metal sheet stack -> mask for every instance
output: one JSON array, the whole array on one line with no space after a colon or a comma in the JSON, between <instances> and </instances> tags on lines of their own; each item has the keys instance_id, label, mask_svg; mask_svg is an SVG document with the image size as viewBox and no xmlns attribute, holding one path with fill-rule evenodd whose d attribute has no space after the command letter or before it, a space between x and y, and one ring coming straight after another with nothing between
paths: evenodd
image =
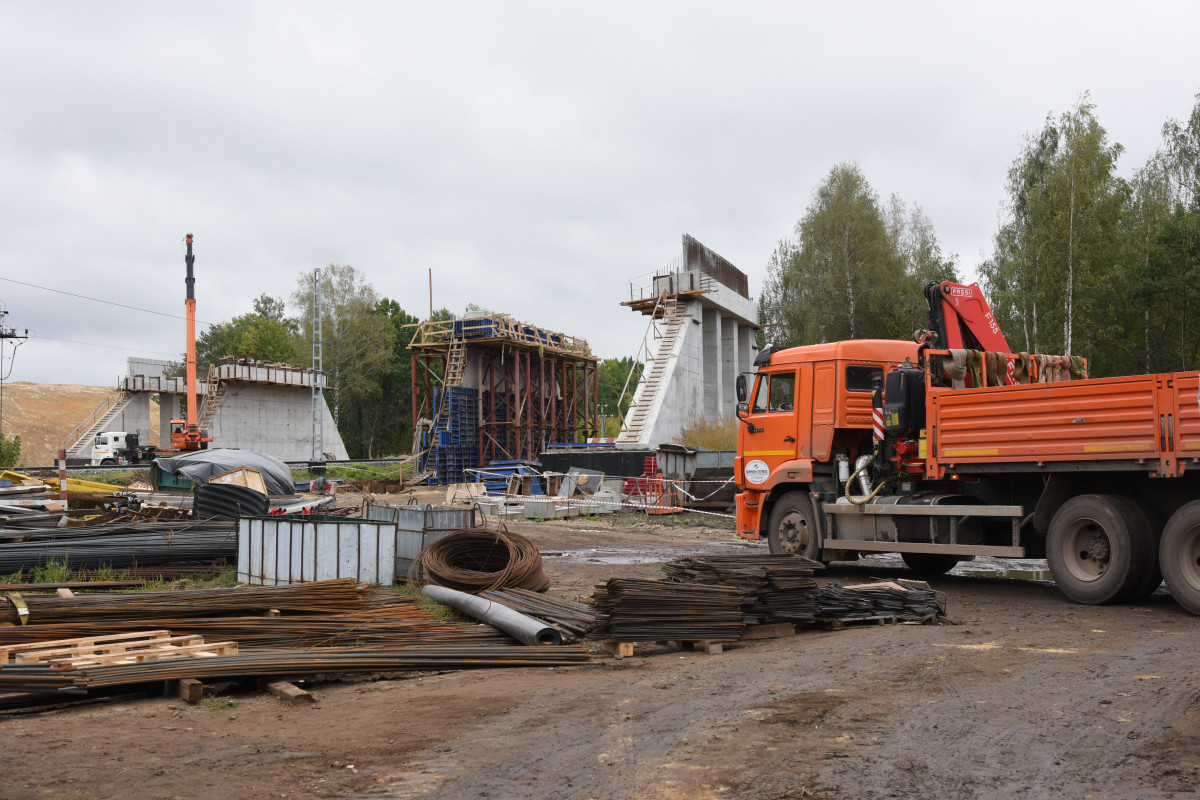
<instances>
[{"instance_id":1,"label":"metal sheet stack","mask_svg":"<svg viewBox=\"0 0 1200 800\"><path fill-rule=\"evenodd\" d=\"M945 615L946 609L946 599L944 594L930 589L927 584L917 581L899 580L842 587L835 582L821 587L817 602L817 618L848 619L858 617L887 616L916 619Z\"/></svg>"},{"instance_id":2,"label":"metal sheet stack","mask_svg":"<svg viewBox=\"0 0 1200 800\"><path fill-rule=\"evenodd\" d=\"M623 642L677 640L736 641L744 631L744 616L741 608L745 601L745 593L737 587L642 580L610 579L607 583L597 586L591 602L598 616L596 632L604 638Z\"/></svg>"},{"instance_id":3,"label":"metal sheet stack","mask_svg":"<svg viewBox=\"0 0 1200 800\"><path fill-rule=\"evenodd\" d=\"M671 581L735 587L745 594L742 609L747 625L773 623L811 623L815 617L817 584L813 577L815 570L823 569L822 563L792 555L755 555L713 556L677 559L663 566Z\"/></svg>"}]
</instances>

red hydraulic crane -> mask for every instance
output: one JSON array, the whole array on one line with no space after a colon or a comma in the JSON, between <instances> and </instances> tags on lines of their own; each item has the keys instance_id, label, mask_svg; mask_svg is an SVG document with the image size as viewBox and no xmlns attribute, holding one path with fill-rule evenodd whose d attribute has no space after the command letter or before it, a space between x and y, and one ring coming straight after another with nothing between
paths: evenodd
<instances>
[{"instance_id":1,"label":"red hydraulic crane","mask_svg":"<svg viewBox=\"0 0 1200 800\"><path fill-rule=\"evenodd\" d=\"M185 236L186 248L185 262L187 270L185 282L187 289L185 304L187 325L186 336L186 423L182 420L172 420L171 441L173 449L189 451L204 449L212 439L204 436L197 424L197 378L195 320L196 301L194 294L194 256L192 252L193 235L189 233Z\"/></svg>"}]
</instances>

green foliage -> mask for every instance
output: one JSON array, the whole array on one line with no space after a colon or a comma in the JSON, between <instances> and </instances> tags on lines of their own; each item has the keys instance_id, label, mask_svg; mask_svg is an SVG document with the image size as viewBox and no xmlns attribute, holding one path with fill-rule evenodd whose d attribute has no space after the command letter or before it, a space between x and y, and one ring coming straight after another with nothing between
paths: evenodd
<instances>
[{"instance_id":1,"label":"green foliage","mask_svg":"<svg viewBox=\"0 0 1200 800\"><path fill-rule=\"evenodd\" d=\"M15 435L11 439L0 432L0 468L5 469L10 469L19 465L21 461L21 455L22 439L20 435Z\"/></svg>"},{"instance_id":2,"label":"green foliage","mask_svg":"<svg viewBox=\"0 0 1200 800\"><path fill-rule=\"evenodd\" d=\"M206 711L224 711L236 709L243 706L244 702L231 697L219 696L209 696L202 699L193 707Z\"/></svg>"},{"instance_id":3,"label":"green foliage","mask_svg":"<svg viewBox=\"0 0 1200 800\"><path fill-rule=\"evenodd\" d=\"M907 338L921 318L921 281L928 276L954 275L954 258L943 256L929 220L917 205L911 210L898 198L893 198L889 215L886 219L876 194L856 164L836 165L814 192L813 201L795 227L794 238L781 241L769 260L759 307L767 342L778 345L797 345L857 338Z\"/></svg>"},{"instance_id":4,"label":"green foliage","mask_svg":"<svg viewBox=\"0 0 1200 800\"><path fill-rule=\"evenodd\" d=\"M1172 119L1163 127L1163 145L1127 182L1116 175L1116 162L1124 150L1109 140L1086 94L1076 106L1056 119L1048 117L1040 133L1029 137L1009 173L1005 217L995 239L993 255L979 268L995 314L1014 349L1086 356L1092 377L1195 368L1200 350L1200 332L1191 324L1198 286L1195 221L1200 185L1200 96L1186 125Z\"/></svg>"},{"instance_id":5,"label":"green foliage","mask_svg":"<svg viewBox=\"0 0 1200 800\"><path fill-rule=\"evenodd\" d=\"M604 437L615 437L619 431L621 423L633 400L633 396L644 367L642 363L634 361L633 357L628 356L616 359L605 359L600 362L597 369L599 403L604 421Z\"/></svg>"},{"instance_id":6,"label":"green foliage","mask_svg":"<svg viewBox=\"0 0 1200 800\"><path fill-rule=\"evenodd\" d=\"M421 586L408 583L401 583L391 587L397 594L415 598L421 608L438 619L444 621L465 621L468 619L461 615L452 608L440 604L424 595L420 591Z\"/></svg>"},{"instance_id":7,"label":"green foliage","mask_svg":"<svg viewBox=\"0 0 1200 800\"><path fill-rule=\"evenodd\" d=\"M256 313L248 313L211 326L197 337L197 367L201 374L223 357L250 358L259 360L292 363L296 362L296 351L293 333L296 323ZM263 298L256 301L256 307Z\"/></svg>"},{"instance_id":8,"label":"green foliage","mask_svg":"<svg viewBox=\"0 0 1200 800\"><path fill-rule=\"evenodd\" d=\"M371 417L371 409L383 400L383 378L391 371L396 337L395 327L386 314L378 313L379 301L374 289L354 267L346 265L331 264L321 270L321 289L323 352L323 367L329 377L330 389L326 392L335 422L352 457L373 453L382 421ZM294 340L297 353L313 339L311 312L314 292L314 275L306 271L300 277L291 302L301 310L299 332Z\"/></svg>"},{"instance_id":9,"label":"green foliage","mask_svg":"<svg viewBox=\"0 0 1200 800\"><path fill-rule=\"evenodd\" d=\"M43 564L32 569L32 583L58 583L71 582L74 578L67 559L60 560L51 558Z\"/></svg>"}]
</instances>

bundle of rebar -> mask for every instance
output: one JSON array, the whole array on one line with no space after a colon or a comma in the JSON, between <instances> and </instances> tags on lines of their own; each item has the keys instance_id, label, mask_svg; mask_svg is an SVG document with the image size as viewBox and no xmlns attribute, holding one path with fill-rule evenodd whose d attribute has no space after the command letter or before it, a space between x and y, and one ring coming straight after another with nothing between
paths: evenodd
<instances>
[{"instance_id":1,"label":"bundle of rebar","mask_svg":"<svg viewBox=\"0 0 1200 800\"><path fill-rule=\"evenodd\" d=\"M591 600L598 617L596 633L607 639L629 642L635 641L688 640L733 641L740 637L744 629L744 616L741 609L745 601L745 594L736 587L646 580L612 579L597 587Z\"/></svg>"},{"instance_id":2,"label":"bundle of rebar","mask_svg":"<svg viewBox=\"0 0 1200 800\"><path fill-rule=\"evenodd\" d=\"M271 609L290 612L334 614L364 610L369 604L354 579L339 579L273 587L248 587L117 594L89 594L68 598L51 595L30 595L19 598L19 603L12 598L0 601L0 622L19 623L20 602L28 608L26 625L85 621L92 619L158 619L180 617L199 617Z\"/></svg>"},{"instance_id":3,"label":"bundle of rebar","mask_svg":"<svg viewBox=\"0 0 1200 800\"><path fill-rule=\"evenodd\" d=\"M913 619L944 615L946 610L946 599L944 594L930 589L921 584L909 581L888 581L877 583L844 587L835 582L822 586L817 598L817 618L849 618L879 616L896 616Z\"/></svg>"},{"instance_id":4,"label":"bundle of rebar","mask_svg":"<svg viewBox=\"0 0 1200 800\"><path fill-rule=\"evenodd\" d=\"M527 538L515 533L477 529L460 529L447 534L428 545L414 560L408 573L410 583L420 583L423 574L424 582L469 593L500 589L518 588L541 592L549 588L551 582L544 572L541 556L537 549Z\"/></svg>"},{"instance_id":5,"label":"bundle of rebar","mask_svg":"<svg viewBox=\"0 0 1200 800\"><path fill-rule=\"evenodd\" d=\"M736 587L745 594L742 610L747 624L772 623L811 623L816 613L816 582L813 577L815 569L823 569L823 564L799 556L782 554L774 555L742 555L693 557L678 559L667 563L662 567L672 581Z\"/></svg>"},{"instance_id":6,"label":"bundle of rebar","mask_svg":"<svg viewBox=\"0 0 1200 800\"><path fill-rule=\"evenodd\" d=\"M540 619L558 630L565 641L577 641L582 639L595 624L596 616L587 605L549 595L518 588L482 592L480 596L507 606L520 613Z\"/></svg>"},{"instance_id":7,"label":"bundle of rebar","mask_svg":"<svg viewBox=\"0 0 1200 800\"><path fill-rule=\"evenodd\" d=\"M29 541L11 541L0 544L0 575L40 567L52 561L67 564L74 568L97 568L103 566L115 569L195 562L213 562L223 559L235 559L237 555L237 530L226 522L155 522L121 523L119 527L97 526L104 529L70 528L24 531Z\"/></svg>"},{"instance_id":8,"label":"bundle of rebar","mask_svg":"<svg viewBox=\"0 0 1200 800\"><path fill-rule=\"evenodd\" d=\"M0 691L37 693L86 694L89 690L155 681L190 678L203 679L332 673L383 672L441 669L568 666L586 663L589 658L587 651L578 646L542 647L538 646L450 644L422 646L318 648L300 650L269 649L244 651L231 655L99 666L65 670L42 664L0 666Z\"/></svg>"}]
</instances>

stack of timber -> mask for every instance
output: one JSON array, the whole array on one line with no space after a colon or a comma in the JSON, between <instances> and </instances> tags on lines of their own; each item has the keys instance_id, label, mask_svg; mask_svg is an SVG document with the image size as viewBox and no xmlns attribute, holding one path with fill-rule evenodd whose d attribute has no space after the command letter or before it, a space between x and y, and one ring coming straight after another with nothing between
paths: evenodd
<instances>
[{"instance_id":1,"label":"stack of timber","mask_svg":"<svg viewBox=\"0 0 1200 800\"><path fill-rule=\"evenodd\" d=\"M821 563L793 555L753 555L713 556L677 559L664 565L663 569L671 581L735 587L746 596L742 607L746 625L786 623L805 624L813 622L817 612L815 571L824 568Z\"/></svg>"},{"instance_id":2,"label":"stack of timber","mask_svg":"<svg viewBox=\"0 0 1200 800\"><path fill-rule=\"evenodd\" d=\"M606 639L623 642L674 640L691 641L730 642L741 638L745 625L742 607L746 599L743 591L735 587L642 580L612 579L596 588L591 603L597 615L596 633Z\"/></svg>"}]
</instances>

